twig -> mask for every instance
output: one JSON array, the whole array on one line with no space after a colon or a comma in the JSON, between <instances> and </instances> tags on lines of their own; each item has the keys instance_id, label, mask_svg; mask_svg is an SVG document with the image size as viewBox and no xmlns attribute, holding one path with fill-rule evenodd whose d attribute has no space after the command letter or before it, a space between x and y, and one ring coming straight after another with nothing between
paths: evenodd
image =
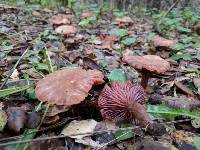
<instances>
[{"instance_id":1,"label":"twig","mask_svg":"<svg viewBox=\"0 0 200 150\"><path fill-rule=\"evenodd\" d=\"M26 53L27 53L28 49L29 48L27 48L20 57L17 61L13 68L9 71L8 75L2 84L1 83L0 90L1 90L7 82L9 78L12 74L18 65L19 63L23 58Z\"/></svg>"},{"instance_id":2,"label":"twig","mask_svg":"<svg viewBox=\"0 0 200 150\"><path fill-rule=\"evenodd\" d=\"M94 135L103 134L101 133L109 132L120 131L133 130L141 127L137 126L134 126L136 127L130 127L117 129L109 130L104 130L93 132L95 133L90 132L82 133L67 135L61 135L55 136L43 137L34 139L30 139L21 141L16 141L4 143L0 144L0 147L11 145L18 144L20 144L34 142L45 140L49 140L53 139L64 138L71 136L86 135L84 136Z\"/></svg>"},{"instance_id":3,"label":"twig","mask_svg":"<svg viewBox=\"0 0 200 150\"><path fill-rule=\"evenodd\" d=\"M29 46L25 45L24 46L12 47L13 48L1 49L0 51L9 51L18 49L23 48L27 48Z\"/></svg>"},{"instance_id":4,"label":"twig","mask_svg":"<svg viewBox=\"0 0 200 150\"><path fill-rule=\"evenodd\" d=\"M75 119L77 119L77 117L73 118L67 118L60 122L55 124L55 125L50 126L48 127L33 131L26 133L28 134L24 134L17 136L9 137L5 138L1 138L0 141L0 142L5 141L11 140L20 139L27 135L34 133L42 132L47 131L51 129L52 129L56 128L65 124L69 121Z\"/></svg>"}]
</instances>

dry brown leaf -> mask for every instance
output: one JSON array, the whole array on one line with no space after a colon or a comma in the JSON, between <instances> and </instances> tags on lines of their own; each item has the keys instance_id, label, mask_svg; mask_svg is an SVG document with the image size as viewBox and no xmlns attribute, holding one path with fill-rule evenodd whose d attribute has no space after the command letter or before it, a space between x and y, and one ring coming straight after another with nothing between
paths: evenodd
<instances>
[{"instance_id":1,"label":"dry brown leaf","mask_svg":"<svg viewBox=\"0 0 200 150\"><path fill-rule=\"evenodd\" d=\"M186 86L180 82L179 82L175 80L174 82L176 86L189 96L194 96L193 92Z\"/></svg>"}]
</instances>

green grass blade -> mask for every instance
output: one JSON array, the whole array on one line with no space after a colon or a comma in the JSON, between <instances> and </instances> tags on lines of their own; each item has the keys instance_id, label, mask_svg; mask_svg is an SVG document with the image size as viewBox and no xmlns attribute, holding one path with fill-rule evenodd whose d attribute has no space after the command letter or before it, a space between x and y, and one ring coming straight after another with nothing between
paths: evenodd
<instances>
[{"instance_id":1,"label":"green grass blade","mask_svg":"<svg viewBox=\"0 0 200 150\"><path fill-rule=\"evenodd\" d=\"M161 118L167 119L165 118L169 119L173 119L178 116L187 116L192 118L193 119L198 119L200 118L200 114L199 114L195 112L190 111L186 109L178 109L170 108L164 105L147 105L147 112L151 114L152 119L163 119Z\"/></svg>"},{"instance_id":2,"label":"green grass blade","mask_svg":"<svg viewBox=\"0 0 200 150\"><path fill-rule=\"evenodd\" d=\"M23 91L31 87L33 85L28 85L20 87L11 88L0 90L0 97L8 96L8 95Z\"/></svg>"}]
</instances>

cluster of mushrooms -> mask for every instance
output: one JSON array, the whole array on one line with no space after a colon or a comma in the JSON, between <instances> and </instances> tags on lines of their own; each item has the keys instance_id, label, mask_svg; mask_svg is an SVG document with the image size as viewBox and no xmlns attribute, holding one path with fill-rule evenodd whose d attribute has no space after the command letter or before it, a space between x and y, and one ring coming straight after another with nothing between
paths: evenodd
<instances>
[{"instance_id":1,"label":"cluster of mushrooms","mask_svg":"<svg viewBox=\"0 0 200 150\"><path fill-rule=\"evenodd\" d=\"M70 41L68 40L73 39L68 37L74 36L77 32L77 28L72 23L73 19L73 15L72 17L71 12L66 12L66 14L58 14L53 16L52 15L51 22L55 31L55 33L59 34L63 36L64 36L65 41L64 42L64 43Z\"/></svg>"},{"instance_id":2,"label":"cluster of mushrooms","mask_svg":"<svg viewBox=\"0 0 200 150\"><path fill-rule=\"evenodd\" d=\"M123 61L124 63L129 65L141 72L142 76L141 85L133 85L130 80L123 83L116 81L110 85L106 84L103 90L102 90L98 99L98 105L100 109L103 118L116 122L123 120L128 120L133 123L138 124L144 127L155 125L155 124L150 118L148 114L145 109L144 105L147 101L146 95L144 90L147 86L148 80L151 74L164 74L170 67L170 63L163 59L158 56L150 55L144 56L124 56ZM65 105L69 106L74 104L78 104L82 101L87 97L89 92L93 85L104 84L104 76L102 72L98 70L85 70L79 67L75 68L68 68L52 73L48 75L37 83L35 91L38 99L43 102L47 102L51 104L61 105Z\"/></svg>"}]
</instances>

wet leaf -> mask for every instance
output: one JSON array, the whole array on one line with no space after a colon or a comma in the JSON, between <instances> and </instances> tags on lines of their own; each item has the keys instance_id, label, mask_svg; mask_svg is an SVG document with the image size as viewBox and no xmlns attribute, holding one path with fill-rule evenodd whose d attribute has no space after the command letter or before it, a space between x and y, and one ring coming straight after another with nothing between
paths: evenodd
<instances>
[{"instance_id":1,"label":"wet leaf","mask_svg":"<svg viewBox=\"0 0 200 150\"><path fill-rule=\"evenodd\" d=\"M200 60L200 50L198 50L195 57L196 59Z\"/></svg>"},{"instance_id":2,"label":"wet leaf","mask_svg":"<svg viewBox=\"0 0 200 150\"><path fill-rule=\"evenodd\" d=\"M186 47L182 44L176 44L175 47L172 48L172 50L177 51L184 50L185 48Z\"/></svg>"},{"instance_id":3,"label":"wet leaf","mask_svg":"<svg viewBox=\"0 0 200 150\"><path fill-rule=\"evenodd\" d=\"M108 76L109 81L111 82L116 81L125 82L127 79L126 73L121 69L115 69L113 70L112 70L110 74Z\"/></svg>"},{"instance_id":4,"label":"wet leaf","mask_svg":"<svg viewBox=\"0 0 200 150\"><path fill-rule=\"evenodd\" d=\"M179 26L178 25L177 30L183 33L188 33L192 32L192 30L181 26Z\"/></svg>"},{"instance_id":5,"label":"wet leaf","mask_svg":"<svg viewBox=\"0 0 200 150\"><path fill-rule=\"evenodd\" d=\"M105 60L103 60L99 62L99 65L104 68L106 68L108 66L108 62Z\"/></svg>"},{"instance_id":6,"label":"wet leaf","mask_svg":"<svg viewBox=\"0 0 200 150\"><path fill-rule=\"evenodd\" d=\"M120 129L114 133L114 136L120 141L126 140L130 138L134 137L133 131L131 130L126 130L120 131ZM121 128L132 127L132 124L123 124L122 123Z\"/></svg>"},{"instance_id":7,"label":"wet leaf","mask_svg":"<svg viewBox=\"0 0 200 150\"><path fill-rule=\"evenodd\" d=\"M192 57L190 53L187 53L183 54L176 54L170 57L169 59L171 59L177 61L180 59L185 59L183 60L190 59Z\"/></svg>"},{"instance_id":8,"label":"wet leaf","mask_svg":"<svg viewBox=\"0 0 200 150\"><path fill-rule=\"evenodd\" d=\"M125 38L125 39L121 41L121 43L127 46L135 44L136 40L136 38L134 37L127 37L129 38Z\"/></svg>"},{"instance_id":9,"label":"wet leaf","mask_svg":"<svg viewBox=\"0 0 200 150\"><path fill-rule=\"evenodd\" d=\"M127 35L128 35L128 30L124 29L112 29L110 32L111 35L114 35L119 37L123 37Z\"/></svg>"},{"instance_id":10,"label":"wet leaf","mask_svg":"<svg viewBox=\"0 0 200 150\"><path fill-rule=\"evenodd\" d=\"M62 130L61 134L66 135L67 135L72 138L81 139L86 136L87 136L89 135L83 133L93 133L97 124L98 123L94 120L90 119L91 120L87 120L77 121L75 120L71 122ZM71 136L74 134L79 134L79 133L83 135L81 135Z\"/></svg>"},{"instance_id":11,"label":"wet leaf","mask_svg":"<svg viewBox=\"0 0 200 150\"><path fill-rule=\"evenodd\" d=\"M19 107L11 107L6 110L6 111L8 115L8 125L9 129L17 133L19 133L22 128L23 128L26 121L27 121L27 117L26 112Z\"/></svg>"},{"instance_id":12,"label":"wet leaf","mask_svg":"<svg viewBox=\"0 0 200 150\"><path fill-rule=\"evenodd\" d=\"M182 83L175 80L175 82L174 82L177 87L182 90L182 91L190 96L193 96L194 95L192 91L186 86L182 84Z\"/></svg>"},{"instance_id":13,"label":"wet leaf","mask_svg":"<svg viewBox=\"0 0 200 150\"><path fill-rule=\"evenodd\" d=\"M36 128L39 124L41 119L40 115L36 112L30 112L32 113L28 113L27 117L27 121L25 122L25 126L28 128Z\"/></svg>"}]
</instances>

